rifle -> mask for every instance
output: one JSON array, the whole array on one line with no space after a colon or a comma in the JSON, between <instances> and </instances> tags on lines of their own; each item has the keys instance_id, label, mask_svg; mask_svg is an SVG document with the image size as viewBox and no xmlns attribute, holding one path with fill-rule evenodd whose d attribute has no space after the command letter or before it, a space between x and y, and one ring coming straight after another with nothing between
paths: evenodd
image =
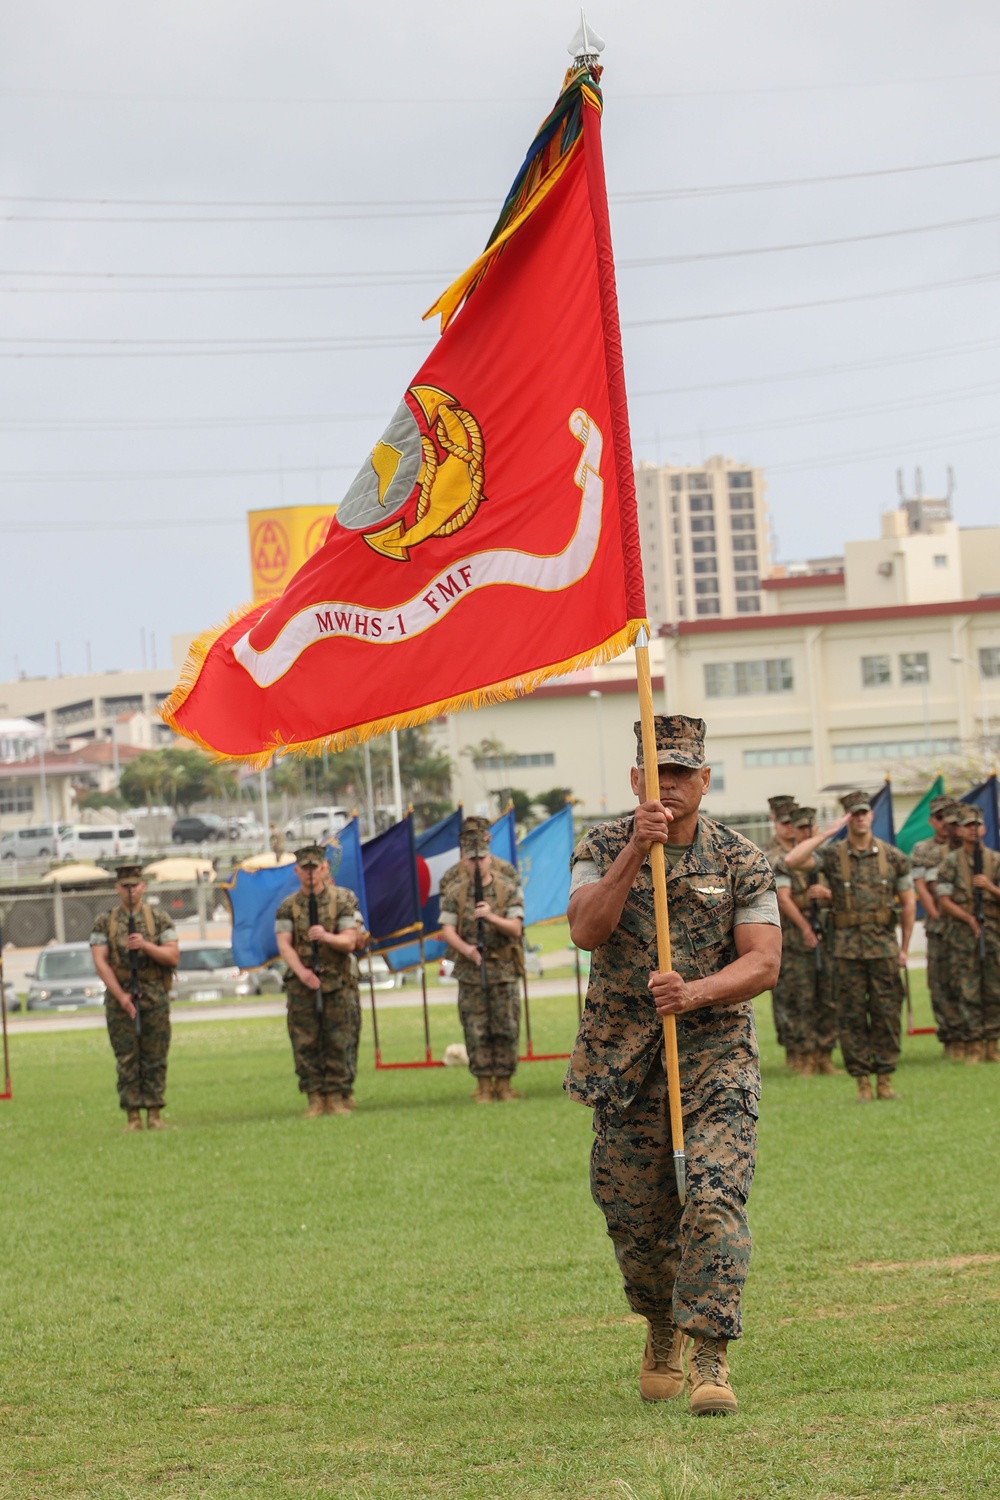
<instances>
[{"instance_id":1,"label":"rifle","mask_svg":"<svg viewBox=\"0 0 1000 1500\"><path fill-rule=\"evenodd\" d=\"M140 990L138 972L138 954L135 949L129 948L130 976L130 993L135 1009L134 1021L136 1037L140 1039L142 1032L140 1006L139 1000ZM137 930L131 892L131 887L129 893L128 920L128 932L131 937Z\"/></svg>"},{"instance_id":2,"label":"rifle","mask_svg":"<svg viewBox=\"0 0 1000 1500\"><path fill-rule=\"evenodd\" d=\"M819 914L819 904L815 899L810 901L809 914L809 923L817 939L816 945L814 949L814 966L817 977L821 974L823 963L822 947L823 939L823 932L821 920Z\"/></svg>"},{"instance_id":3,"label":"rifle","mask_svg":"<svg viewBox=\"0 0 1000 1500\"><path fill-rule=\"evenodd\" d=\"M308 910L310 927L319 923L317 895L313 887L314 875L310 874L310 888L308 898L309 905ZM321 978L319 967L319 943L313 940L311 950L311 962L314 974ZM319 988L315 991L317 1016L322 1017L324 1009L322 986L322 981Z\"/></svg>"},{"instance_id":4,"label":"rifle","mask_svg":"<svg viewBox=\"0 0 1000 1500\"><path fill-rule=\"evenodd\" d=\"M979 929L978 938L978 952L981 965L986 963L986 945L984 927L984 905L983 890L973 885L973 897L974 915ZM977 841L973 849L972 862L974 875L981 875L983 871L983 851L981 842Z\"/></svg>"}]
</instances>

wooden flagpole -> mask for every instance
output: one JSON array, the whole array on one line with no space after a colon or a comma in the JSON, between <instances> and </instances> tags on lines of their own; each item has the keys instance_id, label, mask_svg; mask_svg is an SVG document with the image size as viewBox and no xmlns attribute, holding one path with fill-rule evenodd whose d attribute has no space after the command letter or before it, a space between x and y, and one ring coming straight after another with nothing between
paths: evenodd
<instances>
[{"instance_id":1,"label":"wooden flagpole","mask_svg":"<svg viewBox=\"0 0 1000 1500\"><path fill-rule=\"evenodd\" d=\"M686 1162L680 1089L679 1063L675 1016L669 1015L663 1018L666 1071L674 1163L679 1201L683 1206L686 1198ZM658 781L650 781L651 773L656 774L657 754L647 632L644 627L638 636L635 651L644 766L646 775L646 800L658 797ZM649 854L653 887L659 973L672 970L672 963L664 853L662 844L653 843Z\"/></svg>"}]
</instances>

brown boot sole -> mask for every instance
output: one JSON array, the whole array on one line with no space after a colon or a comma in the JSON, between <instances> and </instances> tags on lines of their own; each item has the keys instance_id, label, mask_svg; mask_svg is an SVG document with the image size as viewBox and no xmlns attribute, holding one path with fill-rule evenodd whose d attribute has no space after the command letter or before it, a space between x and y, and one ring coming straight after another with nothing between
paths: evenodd
<instances>
[{"instance_id":1,"label":"brown boot sole","mask_svg":"<svg viewBox=\"0 0 1000 1500\"><path fill-rule=\"evenodd\" d=\"M738 1411L738 1404L734 1395L730 1396L723 1394L718 1397L708 1398L703 1402L696 1404L693 1397L690 1404L690 1410L693 1415L700 1416L718 1416L734 1414Z\"/></svg>"}]
</instances>

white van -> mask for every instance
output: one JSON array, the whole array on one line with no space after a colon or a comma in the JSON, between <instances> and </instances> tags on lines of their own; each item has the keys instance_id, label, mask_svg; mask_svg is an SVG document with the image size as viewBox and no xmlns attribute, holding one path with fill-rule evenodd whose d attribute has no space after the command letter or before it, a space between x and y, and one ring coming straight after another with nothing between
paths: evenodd
<instances>
[{"instance_id":1,"label":"white van","mask_svg":"<svg viewBox=\"0 0 1000 1500\"><path fill-rule=\"evenodd\" d=\"M60 853L63 858L70 858L92 863L111 857L134 854L136 858L140 858L140 843L135 828L131 825L100 824L96 825L77 825L67 830L65 836L60 839Z\"/></svg>"},{"instance_id":2,"label":"white van","mask_svg":"<svg viewBox=\"0 0 1000 1500\"><path fill-rule=\"evenodd\" d=\"M309 808L288 823L284 830L284 838L293 845L322 840L346 826L350 820L352 815L347 807L337 806Z\"/></svg>"},{"instance_id":3,"label":"white van","mask_svg":"<svg viewBox=\"0 0 1000 1500\"><path fill-rule=\"evenodd\" d=\"M0 834L0 860L26 860L59 857L63 853L64 841L73 831L70 825L46 824L11 830Z\"/></svg>"}]
</instances>

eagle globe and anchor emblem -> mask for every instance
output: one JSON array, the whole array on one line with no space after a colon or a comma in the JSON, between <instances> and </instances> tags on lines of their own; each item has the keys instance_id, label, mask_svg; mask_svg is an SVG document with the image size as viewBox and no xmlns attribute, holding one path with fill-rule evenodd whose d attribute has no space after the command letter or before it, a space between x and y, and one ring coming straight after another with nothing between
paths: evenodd
<instances>
[{"instance_id":1,"label":"eagle globe and anchor emblem","mask_svg":"<svg viewBox=\"0 0 1000 1500\"><path fill-rule=\"evenodd\" d=\"M432 537L449 537L469 523L484 498L484 442L480 425L455 397L432 385L413 385L408 391L424 421L424 430L404 398L336 511L336 520L342 527L363 532L365 543L388 560L409 561L410 549ZM412 524L398 514L416 493L418 499Z\"/></svg>"}]
</instances>

